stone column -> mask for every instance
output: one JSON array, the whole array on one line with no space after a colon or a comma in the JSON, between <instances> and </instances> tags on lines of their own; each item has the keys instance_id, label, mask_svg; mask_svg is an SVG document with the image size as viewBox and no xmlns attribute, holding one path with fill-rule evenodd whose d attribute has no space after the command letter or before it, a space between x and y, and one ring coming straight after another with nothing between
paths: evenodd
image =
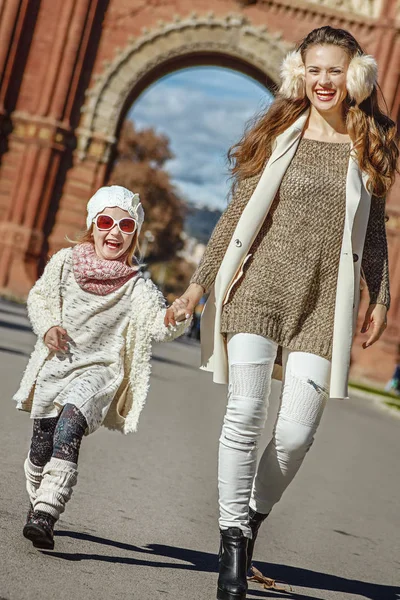
<instances>
[{"instance_id":1,"label":"stone column","mask_svg":"<svg viewBox=\"0 0 400 600\"><path fill-rule=\"evenodd\" d=\"M74 164L68 172L56 218L49 240L50 254L65 246L65 236L72 237L77 233L85 229L86 215L86 204L93 193L104 184L108 163L108 152L109 144L100 140L92 139L84 160L79 159L77 151L74 156Z\"/></svg>"},{"instance_id":2,"label":"stone column","mask_svg":"<svg viewBox=\"0 0 400 600\"><path fill-rule=\"evenodd\" d=\"M61 163L72 142L71 134L58 124L42 119L23 118L19 116L14 122L14 130L10 137L10 153L19 162L14 165L15 177L11 190L12 201L8 211L7 219L0 223L0 288L8 287L18 296L24 296L31 286L36 274L36 269L44 241L43 229L45 224L54 187Z\"/></svg>"},{"instance_id":3,"label":"stone column","mask_svg":"<svg viewBox=\"0 0 400 600\"><path fill-rule=\"evenodd\" d=\"M26 55L26 48L35 26L37 11L37 2L30 0L2 0L0 11L0 143L0 155L5 154L9 142L8 137L12 129L10 114L14 108L24 66L24 59ZM7 219L8 211L11 200L10 192L11 182L15 176L8 157L3 158L0 179L0 221Z\"/></svg>"},{"instance_id":4,"label":"stone column","mask_svg":"<svg viewBox=\"0 0 400 600\"><path fill-rule=\"evenodd\" d=\"M55 210L57 188L61 188L67 165L72 163L77 95L94 23L99 11L104 13L107 0L65 0L59 3L52 0L42 0L16 109L12 115L13 131L10 137L9 149L4 157L3 166L12 170L12 184L8 190L8 209L0 226L0 288L7 288L19 296L25 296L36 277L40 260L46 249L46 230ZM94 47L96 51L99 36Z\"/></svg>"},{"instance_id":5,"label":"stone column","mask_svg":"<svg viewBox=\"0 0 400 600\"><path fill-rule=\"evenodd\" d=\"M398 113L400 94L399 86L400 40L399 33L394 24L400 15L397 14L398 8L398 4L397 0L383 0L381 14L376 26L376 36L379 41L376 53L379 69L379 80L384 97L393 119L398 119Z\"/></svg>"},{"instance_id":6,"label":"stone column","mask_svg":"<svg viewBox=\"0 0 400 600\"><path fill-rule=\"evenodd\" d=\"M28 12L30 0L3 0L0 21L0 73L2 84L0 90L0 114L6 113L5 100L9 87L12 72L17 51L21 38L24 22Z\"/></svg>"}]
</instances>

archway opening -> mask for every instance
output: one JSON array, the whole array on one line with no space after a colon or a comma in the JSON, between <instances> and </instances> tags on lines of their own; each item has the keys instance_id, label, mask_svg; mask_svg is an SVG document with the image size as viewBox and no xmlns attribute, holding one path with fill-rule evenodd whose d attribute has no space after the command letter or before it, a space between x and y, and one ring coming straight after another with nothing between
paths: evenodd
<instances>
[{"instance_id":1,"label":"archway opening","mask_svg":"<svg viewBox=\"0 0 400 600\"><path fill-rule=\"evenodd\" d=\"M110 182L125 185L142 195L147 216L143 230L142 243L143 260L148 264L153 277L167 296L181 292L200 259L208 239L219 217L226 206L231 184L226 156L229 147L240 139L247 124L268 107L273 98L271 82L266 82L265 75L252 66L225 56L212 61L210 57L192 55L177 63L170 63L158 73L154 71L136 85L129 97L120 123L117 150L110 172Z\"/></svg>"}]
</instances>

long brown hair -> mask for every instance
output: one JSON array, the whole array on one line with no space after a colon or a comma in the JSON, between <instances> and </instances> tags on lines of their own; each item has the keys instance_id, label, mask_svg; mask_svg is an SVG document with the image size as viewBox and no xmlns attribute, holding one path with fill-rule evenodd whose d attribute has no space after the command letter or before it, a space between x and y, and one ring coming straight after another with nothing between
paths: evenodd
<instances>
[{"instance_id":1,"label":"long brown hair","mask_svg":"<svg viewBox=\"0 0 400 600\"><path fill-rule=\"evenodd\" d=\"M71 239L67 235L66 238L70 243L76 244L85 243L90 243L94 245L93 234L93 223L90 228L79 233L75 237L75 239ZM127 252L127 257L126 261L129 266L133 266L138 262L135 256L136 249L139 249L139 253L140 251L138 241L138 233L137 231L132 235L132 240Z\"/></svg>"},{"instance_id":2,"label":"long brown hair","mask_svg":"<svg viewBox=\"0 0 400 600\"><path fill-rule=\"evenodd\" d=\"M348 133L353 143L359 168L368 175L368 190L380 197L385 196L395 181L399 151L396 141L396 125L380 107L378 97L379 86L374 86L371 95L359 105L347 98L345 102L345 118ZM243 179L255 175L261 171L272 151L272 145L277 136L293 124L296 120L310 105L308 98L288 99L278 93L275 99L267 111L249 125L240 141L229 149L228 156L234 184ZM347 31L327 26L312 30L296 48L300 52L304 63L306 51L311 47L318 45L334 45L343 48L351 58L358 54L365 54L354 37Z\"/></svg>"}]
</instances>

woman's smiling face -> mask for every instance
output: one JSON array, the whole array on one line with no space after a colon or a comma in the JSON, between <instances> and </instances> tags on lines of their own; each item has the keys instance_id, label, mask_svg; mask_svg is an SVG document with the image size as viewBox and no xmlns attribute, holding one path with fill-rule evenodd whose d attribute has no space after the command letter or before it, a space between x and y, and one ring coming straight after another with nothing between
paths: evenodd
<instances>
[{"instance_id":1,"label":"woman's smiling face","mask_svg":"<svg viewBox=\"0 0 400 600\"><path fill-rule=\"evenodd\" d=\"M343 103L347 96L346 80L347 72L350 61L350 57L344 49L334 45L316 45L308 49L305 56L305 74L306 94L312 105L318 112L325 113L343 112Z\"/></svg>"},{"instance_id":2,"label":"woman's smiling face","mask_svg":"<svg viewBox=\"0 0 400 600\"><path fill-rule=\"evenodd\" d=\"M116 222L113 228L107 231L100 231L94 223L93 228L93 237L96 254L100 258L107 260L115 260L127 252L133 240L133 235L126 234L121 232ZM114 220L118 221L124 218L131 218L128 212L118 207L113 207L111 208L107 208L99 214L103 214L111 216Z\"/></svg>"}]
</instances>

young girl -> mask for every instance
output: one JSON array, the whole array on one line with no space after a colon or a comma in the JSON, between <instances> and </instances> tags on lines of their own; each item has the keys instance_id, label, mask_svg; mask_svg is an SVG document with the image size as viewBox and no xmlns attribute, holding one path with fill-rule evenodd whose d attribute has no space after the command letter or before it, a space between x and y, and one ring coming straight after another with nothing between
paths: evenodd
<instances>
[{"instance_id":1,"label":"young girl","mask_svg":"<svg viewBox=\"0 0 400 600\"><path fill-rule=\"evenodd\" d=\"M28 296L28 314L38 339L15 398L18 409L30 411L33 422L33 434L29 454L25 462L26 485L31 504L23 534L37 548L54 548L53 528L71 495L78 476L77 464L82 435L92 433L103 423L108 427L127 433L135 431L148 392L152 341L172 340L182 334L189 322L184 321L175 327L166 327L163 320L169 316L184 318L184 312L165 307L165 299L150 280L144 280L134 256L136 245L145 214L138 196L121 186L101 187L89 201L87 207L87 233L74 248L63 249L54 255Z\"/></svg>"}]
</instances>

